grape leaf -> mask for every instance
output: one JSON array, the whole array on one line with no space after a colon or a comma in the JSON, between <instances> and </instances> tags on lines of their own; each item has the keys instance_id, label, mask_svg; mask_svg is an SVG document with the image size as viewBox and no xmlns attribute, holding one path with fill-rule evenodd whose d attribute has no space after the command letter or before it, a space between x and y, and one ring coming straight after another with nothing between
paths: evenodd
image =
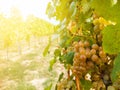
<instances>
[{"instance_id":1,"label":"grape leaf","mask_svg":"<svg viewBox=\"0 0 120 90\"><path fill-rule=\"evenodd\" d=\"M72 1L69 7L69 14L71 14L72 15L76 6L76 4L73 0L73 3Z\"/></svg>"},{"instance_id":2,"label":"grape leaf","mask_svg":"<svg viewBox=\"0 0 120 90\"><path fill-rule=\"evenodd\" d=\"M81 78L80 82L82 86L83 90L90 90L91 86L92 88L92 83L89 81L82 79Z\"/></svg>"},{"instance_id":3,"label":"grape leaf","mask_svg":"<svg viewBox=\"0 0 120 90\"><path fill-rule=\"evenodd\" d=\"M45 87L44 90L51 90L52 86L52 82L51 84Z\"/></svg>"},{"instance_id":4,"label":"grape leaf","mask_svg":"<svg viewBox=\"0 0 120 90\"><path fill-rule=\"evenodd\" d=\"M82 8L82 12L85 13L90 9L90 2L89 2L86 0L82 0L81 2Z\"/></svg>"},{"instance_id":5,"label":"grape leaf","mask_svg":"<svg viewBox=\"0 0 120 90\"><path fill-rule=\"evenodd\" d=\"M105 19L110 20L115 22L120 23L120 14L119 9L120 11L120 0L115 4L113 4L115 3L110 0L92 0L91 5L91 6L98 14L99 15L104 17Z\"/></svg>"},{"instance_id":6,"label":"grape leaf","mask_svg":"<svg viewBox=\"0 0 120 90\"><path fill-rule=\"evenodd\" d=\"M117 25L113 26L112 25L107 27L103 30L102 34L103 32L103 48L105 51L106 52L111 54L115 54L120 52L120 26Z\"/></svg>"},{"instance_id":7,"label":"grape leaf","mask_svg":"<svg viewBox=\"0 0 120 90\"><path fill-rule=\"evenodd\" d=\"M111 75L112 82L113 82L117 81L120 77L120 54L117 54L119 55L115 58L114 65Z\"/></svg>"},{"instance_id":8,"label":"grape leaf","mask_svg":"<svg viewBox=\"0 0 120 90\"><path fill-rule=\"evenodd\" d=\"M58 82L63 78L64 73L63 72L59 75Z\"/></svg>"},{"instance_id":9,"label":"grape leaf","mask_svg":"<svg viewBox=\"0 0 120 90\"><path fill-rule=\"evenodd\" d=\"M62 62L63 63L64 62L66 64L71 64L72 66L73 62L74 52L72 51L68 52L67 54L61 55L59 59L61 63Z\"/></svg>"},{"instance_id":10,"label":"grape leaf","mask_svg":"<svg viewBox=\"0 0 120 90\"><path fill-rule=\"evenodd\" d=\"M112 5L110 0L92 0L91 5L92 9L93 7L95 11L101 16L109 17L109 14L111 10L110 9ZM107 13L107 14L106 15L106 13Z\"/></svg>"},{"instance_id":11,"label":"grape leaf","mask_svg":"<svg viewBox=\"0 0 120 90\"><path fill-rule=\"evenodd\" d=\"M60 49L55 49L54 53L55 57L62 55L61 54L61 53Z\"/></svg>"},{"instance_id":12,"label":"grape leaf","mask_svg":"<svg viewBox=\"0 0 120 90\"><path fill-rule=\"evenodd\" d=\"M75 52L71 51L67 53L65 57L66 61L67 64L71 64L72 66L73 62L74 53Z\"/></svg>"},{"instance_id":13,"label":"grape leaf","mask_svg":"<svg viewBox=\"0 0 120 90\"><path fill-rule=\"evenodd\" d=\"M49 36L49 42L47 46L45 48L43 52L43 56L46 56L49 51L49 49L51 45L51 38Z\"/></svg>"},{"instance_id":14,"label":"grape leaf","mask_svg":"<svg viewBox=\"0 0 120 90\"><path fill-rule=\"evenodd\" d=\"M120 34L120 28L119 30L120 26L119 28L120 24L120 12L118 12L120 9L120 2L119 0L116 4L112 5L114 4L110 1L112 0L93 0L91 4L92 8L94 8L97 13L101 16L102 16L106 19L111 20L117 23L117 25L113 26L109 26L104 29L106 30L103 30L103 47L105 51L105 52L113 54L116 53L120 52L120 46L119 48L120 44L120 36L119 38Z\"/></svg>"},{"instance_id":15,"label":"grape leaf","mask_svg":"<svg viewBox=\"0 0 120 90\"><path fill-rule=\"evenodd\" d=\"M53 65L57 62L55 61L57 60L54 59L50 60L49 65L50 63L49 70L50 72L53 68Z\"/></svg>"}]
</instances>

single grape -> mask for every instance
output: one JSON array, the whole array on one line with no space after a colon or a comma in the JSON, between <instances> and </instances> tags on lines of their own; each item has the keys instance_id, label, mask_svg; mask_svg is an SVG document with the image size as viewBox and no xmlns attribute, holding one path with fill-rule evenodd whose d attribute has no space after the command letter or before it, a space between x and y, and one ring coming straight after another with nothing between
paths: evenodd
<instances>
[{"instance_id":1,"label":"single grape","mask_svg":"<svg viewBox=\"0 0 120 90\"><path fill-rule=\"evenodd\" d=\"M95 34L99 34L100 32L99 25L95 25L94 28L94 30Z\"/></svg>"},{"instance_id":2,"label":"single grape","mask_svg":"<svg viewBox=\"0 0 120 90\"><path fill-rule=\"evenodd\" d=\"M89 49L87 49L85 54L87 58L90 58L91 57L91 53Z\"/></svg>"},{"instance_id":3,"label":"single grape","mask_svg":"<svg viewBox=\"0 0 120 90\"><path fill-rule=\"evenodd\" d=\"M94 63L91 61L87 61L87 68L89 69L94 68Z\"/></svg>"},{"instance_id":4,"label":"single grape","mask_svg":"<svg viewBox=\"0 0 120 90\"><path fill-rule=\"evenodd\" d=\"M79 53L75 53L74 56L74 58L79 59L80 55Z\"/></svg>"},{"instance_id":5,"label":"single grape","mask_svg":"<svg viewBox=\"0 0 120 90\"><path fill-rule=\"evenodd\" d=\"M99 48L99 51L102 51L103 49L101 45Z\"/></svg>"},{"instance_id":6,"label":"single grape","mask_svg":"<svg viewBox=\"0 0 120 90\"><path fill-rule=\"evenodd\" d=\"M84 44L85 47L89 47L90 45L91 44L87 41L85 41Z\"/></svg>"},{"instance_id":7,"label":"single grape","mask_svg":"<svg viewBox=\"0 0 120 90\"><path fill-rule=\"evenodd\" d=\"M86 48L80 47L79 49L79 53L82 54L86 55L85 54L86 50L84 49Z\"/></svg>"},{"instance_id":8,"label":"single grape","mask_svg":"<svg viewBox=\"0 0 120 90\"><path fill-rule=\"evenodd\" d=\"M95 49L91 49L90 51L91 55L92 55L96 54L96 50Z\"/></svg>"},{"instance_id":9,"label":"single grape","mask_svg":"<svg viewBox=\"0 0 120 90\"><path fill-rule=\"evenodd\" d=\"M86 62L84 61L86 61L86 56L84 55L80 55L80 61Z\"/></svg>"},{"instance_id":10,"label":"single grape","mask_svg":"<svg viewBox=\"0 0 120 90\"><path fill-rule=\"evenodd\" d=\"M108 79L109 81L109 77L106 73L103 77L103 79L107 81Z\"/></svg>"},{"instance_id":11,"label":"single grape","mask_svg":"<svg viewBox=\"0 0 120 90\"><path fill-rule=\"evenodd\" d=\"M99 56L102 58L106 57L106 55L104 51L99 51Z\"/></svg>"},{"instance_id":12,"label":"single grape","mask_svg":"<svg viewBox=\"0 0 120 90\"><path fill-rule=\"evenodd\" d=\"M74 47L74 48L79 50L79 44L76 44Z\"/></svg>"},{"instance_id":13,"label":"single grape","mask_svg":"<svg viewBox=\"0 0 120 90\"><path fill-rule=\"evenodd\" d=\"M102 41L102 34L98 34L97 37L98 40L101 41Z\"/></svg>"},{"instance_id":14,"label":"single grape","mask_svg":"<svg viewBox=\"0 0 120 90\"><path fill-rule=\"evenodd\" d=\"M79 47L84 47L84 43L81 41L79 41L79 45L78 43Z\"/></svg>"},{"instance_id":15,"label":"single grape","mask_svg":"<svg viewBox=\"0 0 120 90\"><path fill-rule=\"evenodd\" d=\"M99 48L100 47L96 44L93 44L92 47L92 49L98 50Z\"/></svg>"},{"instance_id":16,"label":"single grape","mask_svg":"<svg viewBox=\"0 0 120 90\"><path fill-rule=\"evenodd\" d=\"M93 62L97 62L99 58L95 53L94 55L92 55L91 59Z\"/></svg>"}]
</instances>

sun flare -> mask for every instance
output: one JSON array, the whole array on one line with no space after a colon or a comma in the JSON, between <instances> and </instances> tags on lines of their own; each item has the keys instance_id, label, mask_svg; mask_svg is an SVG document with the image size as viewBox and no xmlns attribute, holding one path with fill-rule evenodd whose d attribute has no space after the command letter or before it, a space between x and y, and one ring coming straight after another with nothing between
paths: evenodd
<instances>
[{"instance_id":1,"label":"sun flare","mask_svg":"<svg viewBox=\"0 0 120 90\"><path fill-rule=\"evenodd\" d=\"M0 0L0 12L4 13L6 16L9 16L11 8L14 7L19 9L23 17L24 18L25 18L30 14L32 14L38 17L45 19L47 19L47 15L46 17L45 12L47 5L47 3L51 0Z\"/></svg>"}]
</instances>

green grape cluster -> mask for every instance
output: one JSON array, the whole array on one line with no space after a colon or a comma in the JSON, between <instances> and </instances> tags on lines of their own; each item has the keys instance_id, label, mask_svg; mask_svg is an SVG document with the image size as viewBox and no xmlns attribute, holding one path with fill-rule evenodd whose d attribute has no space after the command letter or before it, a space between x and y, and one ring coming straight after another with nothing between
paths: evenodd
<instances>
[{"instance_id":1,"label":"green grape cluster","mask_svg":"<svg viewBox=\"0 0 120 90\"><path fill-rule=\"evenodd\" d=\"M74 53L73 64L72 70L73 74L81 79L81 78L85 79L86 74L90 73L91 77L91 80L93 84L93 88L97 90L98 89L104 89L111 85L112 83L110 78L110 74L112 70L113 66L113 60L115 57L115 55L110 55L104 52L102 45L102 36L101 31L104 27L105 25L100 23L100 20L102 19L97 19L94 24L94 29L93 27L94 33L94 37L95 41L94 43L90 43L88 40L82 41L82 40L78 42L73 42L72 46L74 49L75 55Z\"/></svg>"},{"instance_id":2,"label":"green grape cluster","mask_svg":"<svg viewBox=\"0 0 120 90\"><path fill-rule=\"evenodd\" d=\"M112 61L111 63L112 59L111 61L112 58L103 51L103 48L96 43L95 43L91 45L90 44L88 41L80 41L78 42L74 42L73 44L75 55L74 54L73 65L72 70L74 75L80 78L80 79L83 78L85 79L85 75L90 72L91 72L91 81L95 83L96 83L102 82L100 83L102 83L101 87L105 88L105 85L109 85L111 82L110 78L110 74L112 66ZM93 86L97 88L98 88L97 85L97 84L95 85L97 86L93 85Z\"/></svg>"},{"instance_id":3,"label":"green grape cluster","mask_svg":"<svg viewBox=\"0 0 120 90\"><path fill-rule=\"evenodd\" d=\"M102 47L95 43L90 46L90 43L87 41L81 42L83 41L78 41L80 42L75 42L73 48L74 46L74 51L75 53L74 57L73 70L73 74L74 72L77 76L81 77L83 76L88 72L86 71L91 70L95 68L95 64L97 67L97 65L99 66L108 62L109 61L107 56L105 52L103 51Z\"/></svg>"}]
</instances>

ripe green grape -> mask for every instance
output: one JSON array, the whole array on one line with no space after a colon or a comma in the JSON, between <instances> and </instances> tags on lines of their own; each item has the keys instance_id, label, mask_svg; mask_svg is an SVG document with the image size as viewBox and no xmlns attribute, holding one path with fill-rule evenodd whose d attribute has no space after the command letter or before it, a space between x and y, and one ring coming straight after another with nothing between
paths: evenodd
<instances>
[{"instance_id":1,"label":"ripe green grape","mask_svg":"<svg viewBox=\"0 0 120 90\"><path fill-rule=\"evenodd\" d=\"M87 61L87 68L89 69L93 69L94 67L94 63L91 61Z\"/></svg>"},{"instance_id":2,"label":"ripe green grape","mask_svg":"<svg viewBox=\"0 0 120 90\"><path fill-rule=\"evenodd\" d=\"M99 51L102 51L103 49L101 45L99 48Z\"/></svg>"},{"instance_id":3,"label":"ripe green grape","mask_svg":"<svg viewBox=\"0 0 120 90\"><path fill-rule=\"evenodd\" d=\"M79 45L77 44L75 44L74 48L79 50Z\"/></svg>"},{"instance_id":4,"label":"ripe green grape","mask_svg":"<svg viewBox=\"0 0 120 90\"><path fill-rule=\"evenodd\" d=\"M96 50L95 49L91 49L90 54L91 52L91 56L92 55L96 54Z\"/></svg>"},{"instance_id":5,"label":"ripe green grape","mask_svg":"<svg viewBox=\"0 0 120 90\"><path fill-rule=\"evenodd\" d=\"M79 45L78 43L79 47L84 47L84 43L81 41L79 41Z\"/></svg>"},{"instance_id":6,"label":"ripe green grape","mask_svg":"<svg viewBox=\"0 0 120 90\"><path fill-rule=\"evenodd\" d=\"M85 53L86 57L89 58L91 57L91 53L89 49L87 49Z\"/></svg>"},{"instance_id":7,"label":"ripe green grape","mask_svg":"<svg viewBox=\"0 0 120 90\"><path fill-rule=\"evenodd\" d=\"M97 37L98 40L101 41L102 41L102 34L98 34Z\"/></svg>"},{"instance_id":8,"label":"ripe green grape","mask_svg":"<svg viewBox=\"0 0 120 90\"><path fill-rule=\"evenodd\" d=\"M84 55L80 55L80 60L85 62L86 60L86 56Z\"/></svg>"},{"instance_id":9,"label":"ripe green grape","mask_svg":"<svg viewBox=\"0 0 120 90\"><path fill-rule=\"evenodd\" d=\"M95 34L99 34L100 32L99 25L95 25L94 28L94 30Z\"/></svg>"},{"instance_id":10,"label":"ripe green grape","mask_svg":"<svg viewBox=\"0 0 120 90\"><path fill-rule=\"evenodd\" d=\"M85 41L84 44L85 47L89 47L90 45L91 44L87 41Z\"/></svg>"},{"instance_id":11,"label":"ripe green grape","mask_svg":"<svg viewBox=\"0 0 120 90\"><path fill-rule=\"evenodd\" d=\"M80 55L79 53L75 53L74 57L77 59L79 59Z\"/></svg>"},{"instance_id":12,"label":"ripe green grape","mask_svg":"<svg viewBox=\"0 0 120 90\"><path fill-rule=\"evenodd\" d=\"M79 49L79 53L82 54L86 55L85 54L85 51L86 53L85 48L81 47Z\"/></svg>"},{"instance_id":13,"label":"ripe green grape","mask_svg":"<svg viewBox=\"0 0 120 90\"><path fill-rule=\"evenodd\" d=\"M95 54L93 56L92 54L91 60L95 62L98 61L99 57Z\"/></svg>"},{"instance_id":14,"label":"ripe green grape","mask_svg":"<svg viewBox=\"0 0 120 90\"><path fill-rule=\"evenodd\" d=\"M102 58L106 57L106 55L104 51L99 51L99 56Z\"/></svg>"},{"instance_id":15,"label":"ripe green grape","mask_svg":"<svg viewBox=\"0 0 120 90\"><path fill-rule=\"evenodd\" d=\"M108 74L105 74L103 77L104 80L109 80L109 78Z\"/></svg>"},{"instance_id":16,"label":"ripe green grape","mask_svg":"<svg viewBox=\"0 0 120 90\"><path fill-rule=\"evenodd\" d=\"M93 44L92 47L93 49L98 50L99 48L100 47L96 44Z\"/></svg>"}]
</instances>

